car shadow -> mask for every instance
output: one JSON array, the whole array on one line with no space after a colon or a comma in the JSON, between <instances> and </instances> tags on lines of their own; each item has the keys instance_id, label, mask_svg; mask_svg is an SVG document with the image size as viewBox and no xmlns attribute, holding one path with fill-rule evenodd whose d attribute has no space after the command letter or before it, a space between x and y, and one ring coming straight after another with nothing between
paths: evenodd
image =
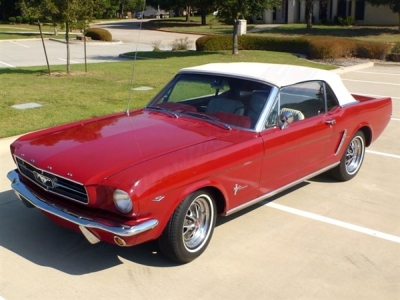
<instances>
[{"instance_id":1,"label":"car shadow","mask_svg":"<svg viewBox=\"0 0 400 300\"><path fill-rule=\"evenodd\" d=\"M18 200L13 191L10 190L0 193L0 247L12 252L37 265L53 268L72 275L81 275L96 272L123 264L124 259L134 263L156 267L172 267L179 265L168 260L160 253L156 242L150 242L133 247L124 248L106 243L91 244L84 238L82 234L56 225L45 216L37 209L28 209Z\"/></svg>"},{"instance_id":2,"label":"car shadow","mask_svg":"<svg viewBox=\"0 0 400 300\"><path fill-rule=\"evenodd\" d=\"M0 192L0 246L12 252L37 265L56 269L67 274L78 275L92 273L111 268L123 264L125 260L134 263L152 267L162 267L167 268L180 266L161 255L159 250L158 243L153 241L132 247L125 248L106 243L90 244L80 232L76 232L56 225L46 217L37 209L28 209L19 201L12 190ZM287 190L227 217L218 217L216 224L217 228L257 209L270 202L310 184L309 182L303 182Z\"/></svg>"}]
</instances>

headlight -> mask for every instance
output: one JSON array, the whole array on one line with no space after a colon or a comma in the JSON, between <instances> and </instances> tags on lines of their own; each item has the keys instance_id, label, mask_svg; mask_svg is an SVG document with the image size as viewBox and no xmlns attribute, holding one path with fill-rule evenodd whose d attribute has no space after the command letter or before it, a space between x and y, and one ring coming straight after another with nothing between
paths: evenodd
<instances>
[{"instance_id":1,"label":"headlight","mask_svg":"<svg viewBox=\"0 0 400 300\"><path fill-rule=\"evenodd\" d=\"M132 206L132 202L129 196L126 192L122 190L116 189L113 194L113 197L114 203L118 210L123 213L128 213L132 210L133 204Z\"/></svg>"}]
</instances>

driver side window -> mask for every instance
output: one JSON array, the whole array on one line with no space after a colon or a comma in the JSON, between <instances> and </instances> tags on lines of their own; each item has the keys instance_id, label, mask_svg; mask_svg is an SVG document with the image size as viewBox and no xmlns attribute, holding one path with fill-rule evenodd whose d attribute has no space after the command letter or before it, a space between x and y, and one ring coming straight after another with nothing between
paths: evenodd
<instances>
[{"instance_id":1,"label":"driver side window","mask_svg":"<svg viewBox=\"0 0 400 300\"><path fill-rule=\"evenodd\" d=\"M293 122L297 122L309 118L325 113L325 83L321 81L309 81L281 88L277 98L277 100L273 107L267 120L266 127L270 127L277 126L279 123L280 115L284 112L290 112L293 117Z\"/></svg>"}]
</instances>

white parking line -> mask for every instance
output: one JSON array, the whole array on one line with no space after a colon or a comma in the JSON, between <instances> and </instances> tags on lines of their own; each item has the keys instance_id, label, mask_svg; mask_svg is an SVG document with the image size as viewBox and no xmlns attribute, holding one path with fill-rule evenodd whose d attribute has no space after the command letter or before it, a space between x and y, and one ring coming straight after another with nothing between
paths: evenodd
<instances>
[{"instance_id":1,"label":"white parking line","mask_svg":"<svg viewBox=\"0 0 400 300\"><path fill-rule=\"evenodd\" d=\"M0 61L0 64L4 65L8 67L15 67L15 66L8 64L4 62ZM0 298L0 300L1 300L1 299Z\"/></svg>"},{"instance_id":2,"label":"white parking line","mask_svg":"<svg viewBox=\"0 0 400 300\"><path fill-rule=\"evenodd\" d=\"M366 96L378 98L387 97L391 97L393 99L400 99L400 97L391 96L385 95L380 95L370 94L366 94L362 92L351 92L351 94L361 95L365 95Z\"/></svg>"},{"instance_id":3,"label":"white parking line","mask_svg":"<svg viewBox=\"0 0 400 300\"><path fill-rule=\"evenodd\" d=\"M389 85L393 85L400 86L400 84L394 83L381 82L375 81L370 81L360 80L346 79L342 79L342 81L347 81L358 82L371 83L376 84Z\"/></svg>"},{"instance_id":4,"label":"white parking line","mask_svg":"<svg viewBox=\"0 0 400 300\"><path fill-rule=\"evenodd\" d=\"M388 234L374 230L338 220L329 218L319 215L315 214L305 211L289 207L275 203L270 202L265 205L276 209L307 218L326 223L351 230L362 233L379 238L394 242L400 244L400 237L398 236Z\"/></svg>"},{"instance_id":5,"label":"white parking line","mask_svg":"<svg viewBox=\"0 0 400 300\"><path fill-rule=\"evenodd\" d=\"M384 72L386 73L373 72L359 71L355 71L355 73L359 73L379 75L398 75L398 73L388 73Z\"/></svg>"},{"instance_id":6,"label":"white parking line","mask_svg":"<svg viewBox=\"0 0 400 300\"><path fill-rule=\"evenodd\" d=\"M370 150L366 150L367 154L368 153L384 156L400 159L400 155L391 154L382 152L374 151Z\"/></svg>"},{"instance_id":7,"label":"white parking line","mask_svg":"<svg viewBox=\"0 0 400 300\"><path fill-rule=\"evenodd\" d=\"M19 45L23 47L30 48L29 46L13 41L9 41L12 43Z\"/></svg>"},{"instance_id":8,"label":"white parking line","mask_svg":"<svg viewBox=\"0 0 400 300\"><path fill-rule=\"evenodd\" d=\"M79 63L81 62L70 60L70 63ZM58 60L65 61L66 63L67 60L66 59L58 58Z\"/></svg>"}]
</instances>

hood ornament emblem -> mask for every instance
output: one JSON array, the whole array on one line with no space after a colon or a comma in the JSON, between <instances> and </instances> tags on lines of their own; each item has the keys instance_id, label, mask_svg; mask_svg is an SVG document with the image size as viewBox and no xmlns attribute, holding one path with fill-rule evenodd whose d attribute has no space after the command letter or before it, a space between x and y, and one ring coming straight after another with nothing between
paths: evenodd
<instances>
[{"instance_id":1,"label":"hood ornament emblem","mask_svg":"<svg viewBox=\"0 0 400 300\"><path fill-rule=\"evenodd\" d=\"M45 186L48 188L54 188L54 183L52 179L39 173L35 171L33 173L36 181Z\"/></svg>"}]
</instances>

